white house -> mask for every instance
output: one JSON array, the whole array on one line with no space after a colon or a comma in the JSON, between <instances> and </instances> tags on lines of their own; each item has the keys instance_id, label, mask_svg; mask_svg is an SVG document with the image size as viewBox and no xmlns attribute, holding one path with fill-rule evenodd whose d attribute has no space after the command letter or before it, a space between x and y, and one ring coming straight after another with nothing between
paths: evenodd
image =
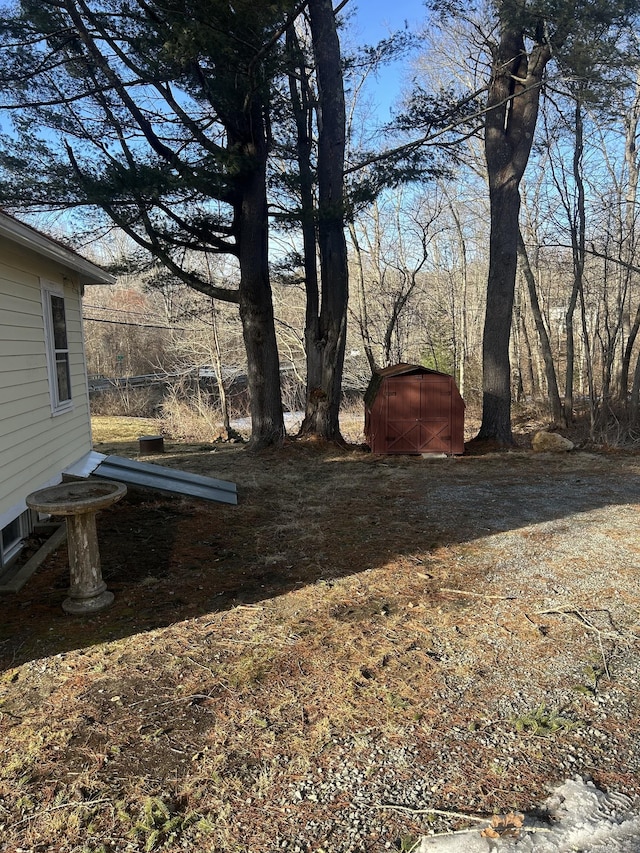
<instances>
[{"instance_id":1,"label":"white house","mask_svg":"<svg viewBox=\"0 0 640 853\"><path fill-rule=\"evenodd\" d=\"M30 531L31 517L24 498L34 490L60 482L63 471L91 452L91 427L83 339L81 300L84 285L114 283L114 278L99 267L64 246L8 215L0 212L0 571L20 549L23 537Z\"/></svg>"}]
</instances>

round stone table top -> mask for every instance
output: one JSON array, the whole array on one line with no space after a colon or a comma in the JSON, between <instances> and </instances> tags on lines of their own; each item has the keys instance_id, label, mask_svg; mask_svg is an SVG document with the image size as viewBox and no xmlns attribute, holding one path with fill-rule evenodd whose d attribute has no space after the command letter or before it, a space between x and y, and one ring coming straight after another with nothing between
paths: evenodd
<instances>
[{"instance_id":1,"label":"round stone table top","mask_svg":"<svg viewBox=\"0 0 640 853\"><path fill-rule=\"evenodd\" d=\"M95 512L105 508L121 499L127 492L126 486L120 483L104 480L84 480L64 482L58 485L42 489L29 494L26 499L26 503L30 508L39 512L64 516Z\"/></svg>"}]
</instances>

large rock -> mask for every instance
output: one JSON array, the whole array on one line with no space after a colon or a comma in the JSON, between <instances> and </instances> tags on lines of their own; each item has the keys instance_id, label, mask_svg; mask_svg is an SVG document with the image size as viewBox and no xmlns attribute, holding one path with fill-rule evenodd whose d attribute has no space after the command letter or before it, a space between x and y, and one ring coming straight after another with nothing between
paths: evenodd
<instances>
[{"instance_id":1,"label":"large rock","mask_svg":"<svg viewBox=\"0 0 640 853\"><path fill-rule=\"evenodd\" d=\"M567 452L573 449L575 445L570 440L559 434L545 431L539 431L533 436L532 443L532 447L535 452L551 452L558 453Z\"/></svg>"}]
</instances>

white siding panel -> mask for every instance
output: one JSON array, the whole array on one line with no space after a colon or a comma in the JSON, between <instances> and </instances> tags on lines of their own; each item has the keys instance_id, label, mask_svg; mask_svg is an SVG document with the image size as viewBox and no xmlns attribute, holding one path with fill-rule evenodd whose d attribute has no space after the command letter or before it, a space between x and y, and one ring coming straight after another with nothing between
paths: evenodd
<instances>
[{"instance_id":1,"label":"white siding panel","mask_svg":"<svg viewBox=\"0 0 640 853\"><path fill-rule=\"evenodd\" d=\"M8 308L19 311L24 311L25 302L32 302L37 305L39 301L37 297L39 275L35 273L30 273L14 266L4 263L4 258L0 256L0 293L7 297ZM2 252L2 246L0 240L0 252ZM34 288L30 293L27 288ZM24 291L24 298L20 295Z\"/></svg>"},{"instance_id":2,"label":"white siding panel","mask_svg":"<svg viewBox=\"0 0 640 853\"><path fill-rule=\"evenodd\" d=\"M29 414L47 405L49 400L49 393L46 379L39 382L32 382L27 387L15 383L10 386L0 387L0 399L5 410L2 415L2 420ZM0 435L5 433L4 427L0 427ZM7 427L6 432L10 432L10 427Z\"/></svg>"},{"instance_id":3,"label":"white siding panel","mask_svg":"<svg viewBox=\"0 0 640 853\"><path fill-rule=\"evenodd\" d=\"M39 339L41 334L42 323L40 318L28 313L24 312L9 311L5 310L5 316L3 319L3 335L8 339L13 340L20 339L26 334L32 335ZM4 298L0 294L0 298L4 303Z\"/></svg>"},{"instance_id":4,"label":"white siding panel","mask_svg":"<svg viewBox=\"0 0 640 853\"><path fill-rule=\"evenodd\" d=\"M75 274L58 267L40 256L15 247L8 241L0 240L0 515L22 502L28 493L55 479L66 466L80 458L91 449L90 422L82 343L80 288L69 281L75 280ZM68 328L73 409L57 416L52 416L48 385L40 277L64 286L65 305Z\"/></svg>"},{"instance_id":5,"label":"white siding panel","mask_svg":"<svg viewBox=\"0 0 640 853\"><path fill-rule=\"evenodd\" d=\"M44 406L49 398L47 377L43 375L40 379L34 379L27 385L18 381L19 376L0 373L0 400L5 408L0 418L9 417L14 414L14 408L19 413L24 406L29 407L23 411L33 411L34 407ZM3 429L0 425L0 436Z\"/></svg>"},{"instance_id":6,"label":"white siding panel","mask_svg":"<svg viewBox=\"0 0 640 853\"><path fill-rule=\"evenodd\" d=\"M4 360L6 358L18 358L39 357L42 344L40 339L27 339L31 336L25 335L9 339L3 335L0 339L0 358Z\"/></svg>"},{"instance_id":7,"label":"white siding panel","mask_svg":"<svg viewBox=\"0 0 640 853\"><path fill-rule=\"evenodd\" d=\"M59 472L86 453L92 448L85 430L77 427L64 435L57 432L49 436L44 436L37 431L29 430L29 436L25 440L16 444L14 456L3 465L3 484L15 482L21 484L35 482L35 488L55 473Z\"/></svg>"},{"instance_id":8,"label":"white siding panel","mask_svg":"<svg viewBox=\"0 0 640 853\"><path fill-rule=\"evenodd\" d=\"M40 354L33 353L23 358L18 355L7 355L2 361L0 371L9 374L8 381L14 380L16 376L22 376L24 382L29 382L28 372L38 370L41 366L42 359Z\"/></svg>"}]
</instances>

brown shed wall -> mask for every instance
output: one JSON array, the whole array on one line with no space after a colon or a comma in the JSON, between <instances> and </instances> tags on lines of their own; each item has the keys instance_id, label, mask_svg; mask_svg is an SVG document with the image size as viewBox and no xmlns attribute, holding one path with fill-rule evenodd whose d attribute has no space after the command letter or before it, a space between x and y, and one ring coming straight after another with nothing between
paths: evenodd
<instances>
[{"instance_id":1,"label":"brown shed wall","mask_svg":"<svg viewBox=\"0 0 640 853\"><path fill-rule=\"evenodd\" d=\"M373 380L365 398L365 433L372 452L382 454L411 454L434 453L460 454L464 453L464 403L451 376L416 366L400 365L380 372Z\"/></svg>"}]
</instances>

